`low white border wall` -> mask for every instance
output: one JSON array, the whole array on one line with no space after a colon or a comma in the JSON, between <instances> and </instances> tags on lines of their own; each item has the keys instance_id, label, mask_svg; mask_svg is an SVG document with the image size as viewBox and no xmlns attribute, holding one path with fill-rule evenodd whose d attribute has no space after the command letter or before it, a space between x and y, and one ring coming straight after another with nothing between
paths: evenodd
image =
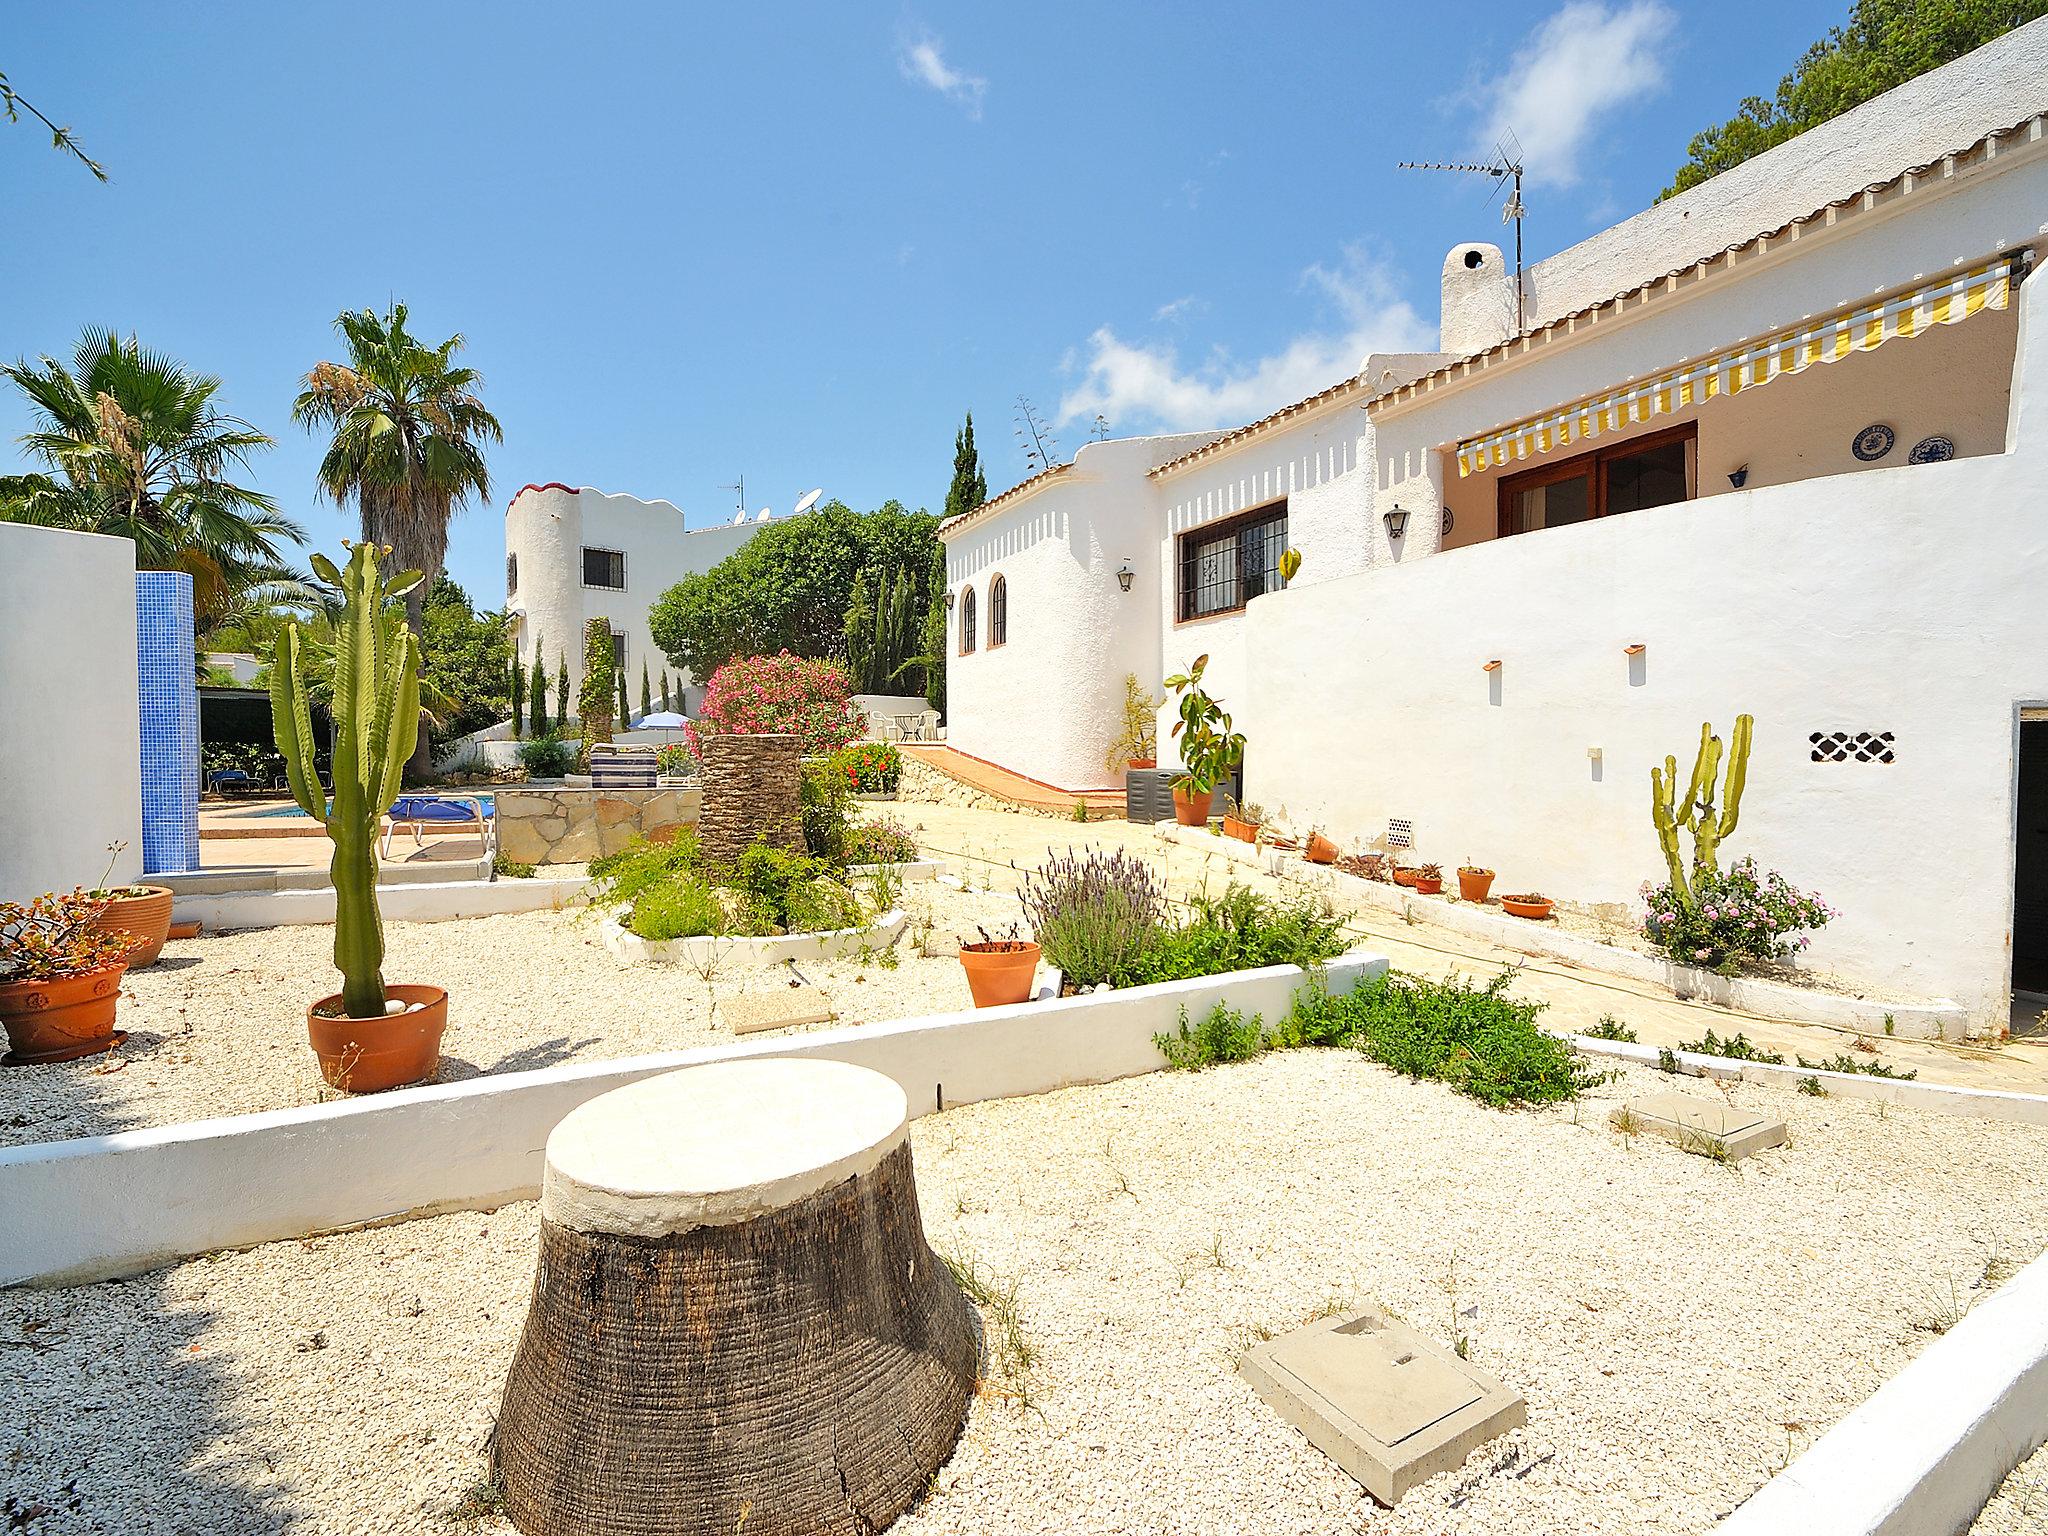
<instances>
[{"instance_id":1,"label":"low white border wall","mask_svg":"<svg viewBox=\"0 0 2048 1536\"><path fill-rule=\"evenodd\" d=\"M1024 1095L1151 1072L1164 1066L1151 1037L1174 1028L1181 1008L1198 1017L1218 1002L1275 1019L1308 978L1296 967L1279 966L1105 993L467 1080L318 1105L97 1137L0 1149L0 1285L76 1282L130 1274L192 1255L339 1228L533 1198L548 1133L567 1112L598 1094L651 1075L709 1061L765 1056L818 1057L869 1066L901 1084L914 1117L948 1105ZM1325 967L1333 991L1387 970L1387 960L1355 950Z\"/></svg>"},{"instance_id":2,"label":"low white border wall","mask_svg":"<svg viewBox=\"0 0 2048 1536\"><path fill-rule=\"evenodd\" d=\"M413 882L378 886L378 906L385 921L436 921L557 908L581 902L589 884L582 876L481 881ZM329 924L335 921L336 895L331 885L315 888L178 895L174 903L174 921L199 920L211 931L282 926Z\"/></svg>"},{"instance_id":3,"label":"low white border wall","mask_svg":"<svg viewBox=\"0 0 2048 1536\"><path fill-rule=\"evenodd\" d=\"M1947 998L1889 1003L1747 977L1726 977L1559 930L1548 922L1523 919L1471 903L1415 896L1404 888L1343 873L1331 867L1311 864L1297 852L1276 850L1167 822L1154 828L1162 838L1188 848L1221 855L1296 883L1342 892L1364 903L1402 916L1408 913L1471 937L1561 959L1613 975L1663 986L1682 999L1699 999L1724 1008L1765 1017L1880 1033L1889 1017L1898 1036L1961 1040L1967 1035L1968 1015L1963 1007Z\"/></svg>"},{"instance_id":4,"label":"low white border wall","mask_svg":"<svg viewBox=\"0 0 2048 1536\"><path fill-rule=\"evenodd\" d=\"M1939 1536L1967 1530L2003 1479L2048 1438L2048 1255L2031 1262L1846 1416L1715 1529L1716 1536Z\"/></svg>"},{"instance_id":5,"label":"low white border wall","mask_svg":"<svg viewBox=\"0 0 2048 1536\"><path fill-rule=\"evenodd\" d=\"M646 940L623 927L623 905L607 916L601 931L602 943L618 962L624 966L664 965L716 970L731 966L750 970L788 961L827 960L892 947L908 921L905 912L895 909L880 915L872 925L808 933L752 937L706 935L661 941Z\"/></svg>"}]
</instances>

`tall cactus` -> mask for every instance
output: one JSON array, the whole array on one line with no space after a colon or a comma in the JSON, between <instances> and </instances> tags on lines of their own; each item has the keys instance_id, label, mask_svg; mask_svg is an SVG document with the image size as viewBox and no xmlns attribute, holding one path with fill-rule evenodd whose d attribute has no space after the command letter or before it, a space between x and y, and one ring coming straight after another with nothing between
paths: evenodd
<instances>
[{"instance_id":1,"label":"tall cactus","mask_svg":"<svg viewBox=\"0 0 2048 1536\"><path fill-rule=\"evenodd\" d=\"M276 638L270 684L274 734L297 807L323 825L334 847L329 871L337 899L333 959L343 978L342 1001L348 1018L382 1018L386 1004L381 967L385 949L376 894L375 841L380 818L396 797L418 734L420 648L406 621L402 598L423 579L417 570L380 579L377 550L365 542L354 547L343 571L319 553L310 558L317 575L342 592L343 606L336 628L331 710L334 728L332 805L328 803L317 774L307 679L301 674L302 635L296 622L287 623Z\"/></svg>"},{"instance_id":2,"label":"tall cactus","mask_svg":"<svg viewBox=\"0 0 2048 1536\"><path fill-rule=\"evenodd\" d=\"M1662 768L1652 768L1652 816L1669 871L1671 887L1681 900L1691 900L1691 888L1678 836L1681 829L1693 833L1694 851L1691 867L1693 876L1718 873L1718 845L1737 829L1752 741L1753 717L1745 713L1737 717L1728 754L1726 779L1719 811L1713 803L1723 755L1723 744L1707 722L1702 724L1701 741L1692 777L1682 802L1675 799L1677 761L1668 755Z\"/></svg>"}]
</instances>

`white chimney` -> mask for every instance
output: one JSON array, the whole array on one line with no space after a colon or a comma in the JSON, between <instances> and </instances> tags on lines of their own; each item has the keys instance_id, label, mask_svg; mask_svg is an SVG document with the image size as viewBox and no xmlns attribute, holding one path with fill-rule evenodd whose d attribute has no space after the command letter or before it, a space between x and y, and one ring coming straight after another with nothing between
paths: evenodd
<instances>
[{"instance_id":1,"label":"white chimney","mask_svg":"<svg viewBox=\"0 0 2048 1536\"><path fill-rule=\"evenodd\" d=\"M1481 352L1511 337L1517 324L1513 274L1506 267L1502 251L1492 244L1470 243L1454 247L1444 260L1441 283L1441 351L1461 356Z\"/></svg>"}]
</instances>

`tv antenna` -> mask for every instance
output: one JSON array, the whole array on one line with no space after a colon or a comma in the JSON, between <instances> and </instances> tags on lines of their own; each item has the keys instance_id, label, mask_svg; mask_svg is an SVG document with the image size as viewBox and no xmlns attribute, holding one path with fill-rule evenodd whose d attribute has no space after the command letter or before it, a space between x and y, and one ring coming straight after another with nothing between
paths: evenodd
<instances>
[{"instance_id":1,"label":"tv antenna","mask_svg":"<svg viewBox=\"0 0 2048 1536\"><path fill-rule=\"evenodd\" d=\"M719 488L734 490L736 494L738 511L742 515L740 520L744 520L746 512L746 501L744 489L745 482L743 473L735 484L723 485Z\"/></svg>"},{"instance_id":2,"label":"tv antenna","mask_svg":"<svg viewBox=\"0 0 2048 1536\"><path fill-rule=\"evenodd\" d=\"M1504 188L1512 187L1502 211L1502 222L1513 222L1515 234L1515 294L1517 306L1517 335L1525 326L1523 274L1523 222L1525 207L1522 196L1524 169L1520 143L1510 130L1496 145L1494 159L1487 163L1398 162L1398 168L1485 175L1495 180L1495 196Z\"/></svg>"}]
</instances>

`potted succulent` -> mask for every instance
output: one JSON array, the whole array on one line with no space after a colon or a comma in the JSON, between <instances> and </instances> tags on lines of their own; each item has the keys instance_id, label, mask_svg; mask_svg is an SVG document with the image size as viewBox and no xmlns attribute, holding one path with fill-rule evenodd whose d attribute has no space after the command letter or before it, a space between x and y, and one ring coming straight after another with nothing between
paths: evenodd
<instances>
[{"instance_id":1,"label":"potted succulent","mask_svg":"<svg viewBox=\"0 0 2048 1536\"><path fill-rule=\"evenodd\" d=\"M1338 846L1319 829L1312 829L1308 837L1304 853L1309 862L1324 865L1334 864L1338 857Z\"/></svg>"},{"instance_id":2,"label":"potted succulent","mask_svg":"<svg viewBox=\"0 0 2048 1536\"><path fill-rule=\"evenodd\" d=\"M1002 938L992 938L986 929L977 926L981 941L961 944L959 955L976 1008L983 1008L1023 1002L1032 996L1034 977L1041 953L1041 945L1021 938L1015 923Z\"/></svg>"},{"instance_id":3,"label":"potted succulent","mask_svg":"<svg viewBox=\"0 0 2048 1536\"><path fill-rule=\"evenodd\" d=\"M1424 864L1414 868L1410 885L1419 895L1433 895L1440 894L1443 888L1442 872L1440 866L1433 864Z\"/></svg>"},{"instance_id":4,"label":"potted succulent","mask_svg":"<svg viewBox=\"0 0 2048 1536\"><path fill-rule=\"evenodd\" d=\"M399 600L422 580L417 570L381 579L376 549L366 543L355 546L344 571L318 553L310 558L318 575L343 593L330 706L334 727L331 807L314 770L315 745L298 623L287 623L278 635L271 673L273 729L286 763L289 787L300 810L323 825L334 847L329 869L336 899L333 957L342 977L342 991L316 1000L306 1013L309 1038L328 1084L344 1091L370 1092L415 1082L435 1074L447 1013L446 990L428 985L386 985L382 975L384 941L377 901L375 841L381 817L396 797L416 738L421 653Z\"/></svg>"},{"instance_id":5,"label":"potted succulent","mask_svg":"<svg viewBox=\"0 0 2048 1536\"><path fill-rule=\"evenodd\" d=\"M1472 865L1468 863L1458 867L1457 873L1460 895L1463 900L1478 903L1484 903L1496 874L1493 870Z\"/></svg>"},{"instance_id":6,"label":"potted succulent","mask_svg":"<svg viewBox=\"0 0 2048 1536\"><path fill-rule=\"evenodd\" d=\"M1170 734L1179 741L1182 770L1171 783L1178 824L1193 827L1206 826L1215 787L1229 777L1241 762L1245 744L1243 734L1233 731L1231 716L1200 686L1209 658L1206 653L1198 657L1187 672L1167 679L1167 685L1180 696L1179 717Z\"/></svg>"},{"instance_id":7,"label":"potted succulent","mask_svg":"<svg viewBox=\"0 0 2048 1536\"><path fill-rule=\"evenodd\" d=\"M1554 902L1544 894L1534 892L1502 896L1499 901L1504 910L1515 916L1537 920L1548 919L1553 915Z\"/></svg>"},{"instance_id":8,"label":"potted succulent","mask_svg":"<svg viewBox=\"0 0 2048 1536\"><path fill-rule=\"evenodd\" d=\"M83 894L102 905L94 926L103 932L126 936L131 942L126 964L129 970L141 969L155 962L168 936L172 914L173 892L167 887L140 883L115 887L106 886L114 861L128 845L125 841L108 844L109 862L97 885Z\"/></svg>"},{"instance_id":9,"label":"potted succulent","mask_svg":"<svg viewBox=\"0 0 2048 1536\"><path fill-rule=\"evenodd\" d=\"M1265 819L1262 809L1257 804L1237 802L1233 799L1227 799L1227 807L1223 820L1223 831L1226 836L1250 843L1255 843Z\"/></svg>"},{"instance_id":10,"label":"potted succulent","mask_svg":"<svg viewBox=\"0 0 2048 1536\"><path fill-rule=\"evenodd\" d=\"M27 904L0 903L0 1016L10 1048L4 1063L18 1065L65 1061L106 1050L119 1039L113 1027L120 986L132 940L129 934L103 931L96 925L105 905L78 889L68 895L46 894Z\"/></svg>"},{"instance_id":11,"label":"potted succulent","mask_svg":"<svg viewBox=\"0 0 2048 1536\"><path fill-rule=\"evenodd\" d=\"M1112 775L1128 769L1150 769L1156 767L1156 714L1162 700L1154 698L1144 689L1135 673L1125 675L1121 725L1105 751L1104 768Z\"/></svg>"},{"instance_id":12,"label":"potted succulent","mask_svg":"<svg viewBox=\"0 0 2048 1536\"><path fill-rule=\"evenodd\" d=\"M1412 889L1418 876L1418 867L1396 863L1392 867L1392 879L1396 885Z\"/></svg>"}]
</instances>

